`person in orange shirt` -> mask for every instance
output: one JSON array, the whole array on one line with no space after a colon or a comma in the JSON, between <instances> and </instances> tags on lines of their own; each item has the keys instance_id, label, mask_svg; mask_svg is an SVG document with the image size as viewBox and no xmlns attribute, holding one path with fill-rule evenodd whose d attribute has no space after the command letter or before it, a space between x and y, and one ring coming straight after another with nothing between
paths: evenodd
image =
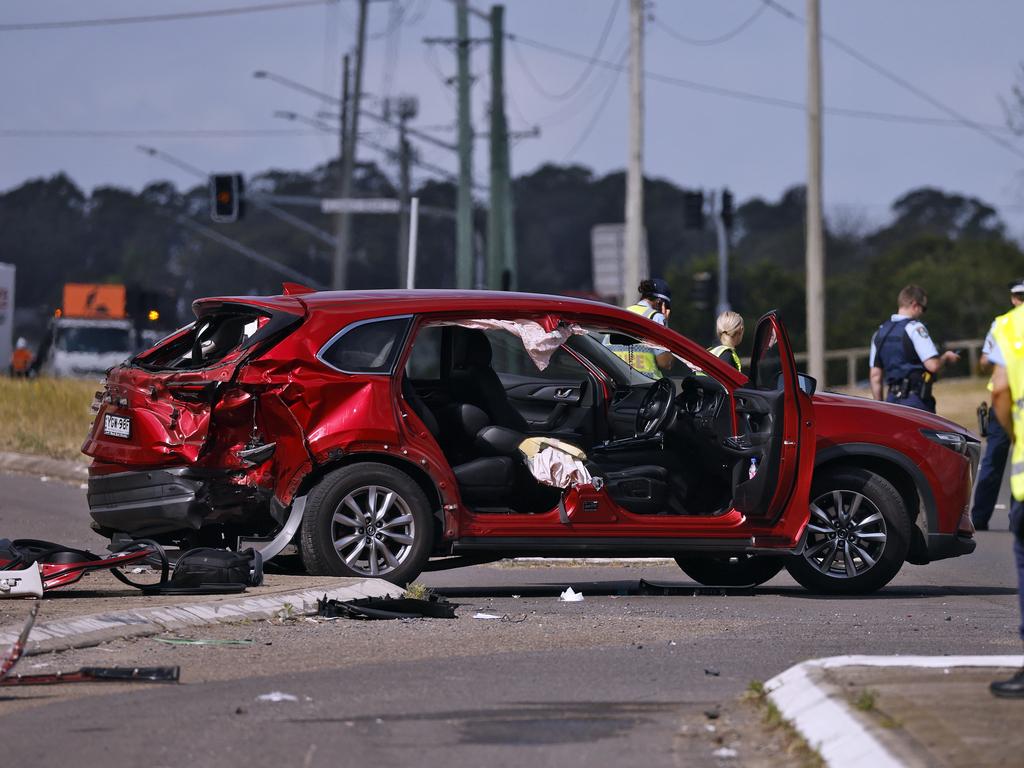
<instances>
[{"instance_id":1,"label":"person in orange shirt","mask_svg":"<svg viewBox=\"0 0 1024 768\"><path fill-rule=\"evenodd\" d=\"M11 375L15 377L28 377L30 373L33 356L25 338L22 337L17 340L15 348L12 353L10 367Z\"/></svg>"}]
</instances>

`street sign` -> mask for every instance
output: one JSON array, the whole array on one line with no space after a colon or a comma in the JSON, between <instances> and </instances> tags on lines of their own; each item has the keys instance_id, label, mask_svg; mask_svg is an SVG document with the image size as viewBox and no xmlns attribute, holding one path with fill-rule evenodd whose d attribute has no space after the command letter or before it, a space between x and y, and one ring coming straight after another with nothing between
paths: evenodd
<instances>
[{"instance_id":1,"label":"street sign","mask_svg":"<svg viewBox=\"0 0 1024 768\"><path fill-rule=\"evenodd\" d=\"M321 211L326 214L341 213L386 214L395 214L400 212L400 201L396 199L378 198L335 198L321 200Z\"/></svg>"},{"instance_id":2,"label":"street sign","mask_svg":"<svg viewBox=\"0 0 1024 768\"><path fill-rule=\"evenodd\" d=\"M624 287L625 235L625 225L621 223L595 225L591 231L593 291L600 296L616 301L621 301L632 295L637 286ZM647 277L647 263L646 232L644 228L641 239L641 277Z\"/></svg>"}]
</instances>

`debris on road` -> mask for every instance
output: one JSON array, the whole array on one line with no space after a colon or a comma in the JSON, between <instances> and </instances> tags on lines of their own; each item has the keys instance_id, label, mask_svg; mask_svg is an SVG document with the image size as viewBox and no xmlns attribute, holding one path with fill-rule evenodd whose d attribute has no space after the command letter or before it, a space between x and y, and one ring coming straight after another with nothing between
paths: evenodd
<instances>
[{"instance_id":1,"label":"debris on road","mask_svg":"<svg viewBox=\"0 0 1024 768\"><path fill-rule=\"evenodd\" d=\"M33 627L39 611L39 603L37 602L32 607L24 625L17 639L0 660L0 683L6 678L19 660L23 652L29 636Z\"/></svg>"},{"instance_id":2,"label":"debris on road","mask_svg":"<svg viewBox=\"0 0 1024 768\"><path fill-rule=\"evenodd\" d=\"M273 703L288 702L297 702L299 701L298 697L292 694L285 693L278 691L274 691L269 693L258 696L256 700Z\"/></svg>"},{"instance_id":3,"label":"debris on road","mask_svg":"<svg viewBox=\"0 0 1024 768\"><path fill-rule=\"evenodd\" d=\"M172 645L220 646L251 646L255 644L255 641L251 639L213 639L183 638L177 637L167 638L155 637L154 640L161 643Z\"/></svg>"},{"instance_id":4,"label":"debris on road","mask_svg":"<svg viewBox=\"0 0 1024 768\"><path fill-rule=\"evenodd\" d=\"M456 618L455 611L457 604L448 602L445 598L431 594L427 599L379 597L362 598L343 602L335 599L328 600L326 596L318 602L318 615L325 618L335 618L339 617L369 620L424 618Z\"/></svg>"},{"instance_id":5,"label":"debris on road","mask_svg":"<svg viewBox=\"0 0 1024 768\"><path fill-rule=\"evenodd\" d=\"M498 615L480 612L477 612L473 617L474 619L497 620L502 619L502 616Z\"/></svg>"},{"instance_id":6,"label":"debris on road","mask_svg":"<svg viewBox=\"0 0 1024 768\"><path fill-rule=\"evenodd\" d=\"M49 685L69 683L104 682L157 682L178 683L181 669L177 666L161 666L159 667L84 667L71 672L61 672L8 676L0 681L0 686L16 686Z\"/></svg>"},{"instance_id":7,"label":"debris on road","mask_svg":"<svg viewBox=\"0 0 1024 768\"><path fill-rule=\"evenodd\" d=\"M560 594L559 600L563 602L579 602L584 600L583 594L575 592L571 586Z\"/></svg>"}]
</instances>

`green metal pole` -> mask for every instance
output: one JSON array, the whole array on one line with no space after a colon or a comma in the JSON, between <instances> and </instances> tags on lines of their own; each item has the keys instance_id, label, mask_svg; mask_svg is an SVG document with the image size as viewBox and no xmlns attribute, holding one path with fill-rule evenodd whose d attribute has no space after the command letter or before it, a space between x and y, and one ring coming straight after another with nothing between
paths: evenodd
<instances>
[{"instance_id":1,"label":"green metal pole","mask_svg":"<svg viewBox=\"0 0 1024 768\"><path fill-rule=\"evenodd\" d=\"M508 188L509 162L507 124L504 109L503 36L504 6L494 5L490 12L491 38L490 148L490 208L488 224L488 255L487 286L493 290L502 289L503 273L507 269L506 234L508 227Z\"/></svg>"},{"instance_id":2,"label":"green metal pole","mask_svg":"<svg viewBox=\"0 0 1024 768\"><path fill-rule=\"evenodd\" d=\"M474 277L472 199L472 134L470 104L470 45L468 25L468 9L467 0L456 0L457 44L457 87L459 176L457 196L456 231L456 287L462 289L474 288Z\"/></svg>"}]
</instances>

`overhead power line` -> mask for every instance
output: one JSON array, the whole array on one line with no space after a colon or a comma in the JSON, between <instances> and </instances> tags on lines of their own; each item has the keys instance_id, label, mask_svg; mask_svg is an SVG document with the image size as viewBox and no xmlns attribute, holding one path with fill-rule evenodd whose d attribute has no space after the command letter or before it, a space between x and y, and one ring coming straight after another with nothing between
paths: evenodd
<instances>
[{"instance_id":1,"label":"overhead power line","mask_svg":"<svg viewBox=\"0 0 1024 768\"><path fill-rule=\"evenodd\" d=\"M709 94L793 110L805 111L805 104L799 101L718 86L669 75L645 69L644 77L648 80ZM965 118L945 119L906 114L842 107L824 107L825 114L889 122L928 125L940 127L966 127L966 123L984 128L989 131L1010 131L1006 127L982 124ZM588 55L513 33L506 33L506 39L554 54L583 61L591 59ZM625 71L626 66L604 59L597 59L597 65L609 70L620 72Z\"/></svg>"},{"instance_id":2,"label":"overhead power line","mask_svg":"<svg viewBox=\"0 0 1024 768\"><path fill-rule=\"evenodd\" d=\"M859 62L951 117L955 123L975 131L1024 160L1024 152L1004 138L996 134L990 127L975 121L889 69L871 59L848 44L828 33L822 32L822 38ZM807 20L772 0L762 0L765 6L769 7L791 21L803 25Z\"/></svg>"},{"instance_id":3,"label":"overhead power line","mask_svg":"<svg viewBox=\"0 0 1024 768\"><path fill-rule=\"evenodd\" d=\"M230 16L291 9L303 7L324 5L338 2L338 0L286 0L288 1L254 5L236 6L210 10L134 16L40 22L13 23L0 25L0 32L65 29L176 21L191 19Z\"/></svg>"},{"instance_id":4,"label":"overhead power line","mask_svg":"<svg viewBox=\"0 0 1024 768\"><path fill-rule=\"evenodd\" d=\"M711 46L725 42L740 34L758 19L761 14L766 10L767 6L759 5L752 14L736 27L728 32L716 37L703 39L688 37L676 31L657 18L654 19L653 23L679 42L689 45L698 46Z\"/></svg>"},{"instance_id":5,"label":"overhead power line","mask_svg":"<svg viewBox=\"0 0 1024 768\"><path fill-rule=\"evenodd\" d=\"M314 132L292 129L70 129L26 129L22 128L8 129L0 129L0 138L181 138L262 138L318 135Z\"/></svg>"},{"instance_id":6,"label":"overhead power line","mask_svg":"<svg viewBox=\"0 0 1024 768\"><path fill-rule=\"evenodd\" d=\"M519 51L518 46L512 46L513 51L516 56L521 68L536 90L548 99L560 101L575 95L586 82L594 70L606 44L616 16L619 4L618 0L613 0L607 19L593 53L583 70L574 82L562 92L552 92L545 87L539 78L535 77Z\"/></svg>"}]
</instances>

